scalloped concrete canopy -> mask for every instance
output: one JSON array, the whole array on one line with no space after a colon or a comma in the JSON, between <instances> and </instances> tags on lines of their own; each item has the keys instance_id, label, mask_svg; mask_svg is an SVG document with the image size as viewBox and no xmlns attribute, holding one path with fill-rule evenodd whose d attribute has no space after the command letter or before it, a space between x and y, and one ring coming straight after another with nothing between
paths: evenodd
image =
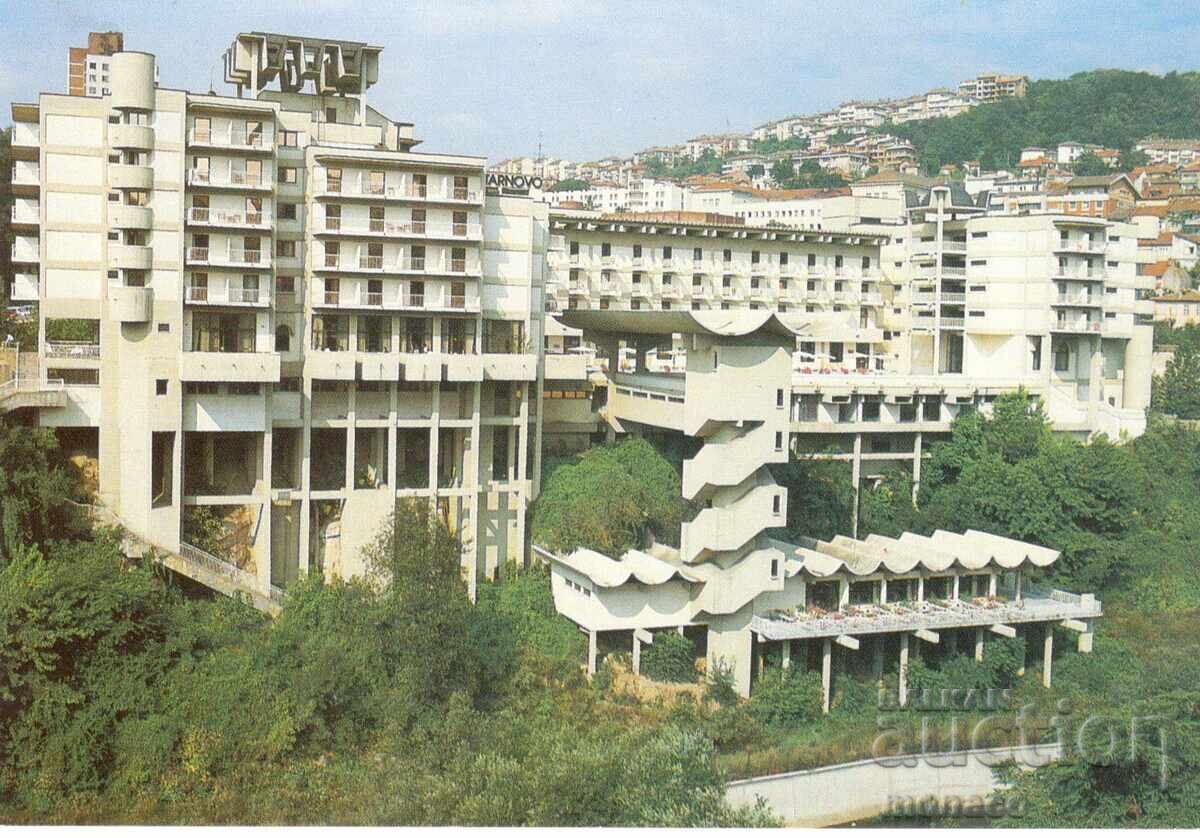
<instances>
[{"instance_id":1,"label":"scalloped concrete canopy","mask_svg":"<svg viewBox=\"0 0 1200 838\"><path fill-rule=\"evenodd\" d=\"M794 338L800 333L797 326L790 325L772 311L731 310L673 311L589 310L569 310L562 313L562 320L568 326L588 331L616 333L666 335L673 334L698 334L719 337L738 337L765 336Z\"/></svg>"}]
</instances>

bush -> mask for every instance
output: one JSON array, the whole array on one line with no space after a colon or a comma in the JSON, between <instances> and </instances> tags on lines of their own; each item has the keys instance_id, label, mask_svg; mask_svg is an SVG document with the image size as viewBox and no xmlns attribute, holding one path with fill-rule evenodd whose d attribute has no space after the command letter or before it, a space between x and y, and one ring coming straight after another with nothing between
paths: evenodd
<instances>
[{"instance_id":1,"label":"bush","mask_svg":"<svg viewBox=\"0 0 1200 838\"><path fill-rule=\"evenodd\" d=\"M820 675L814 672L793 674L790 670L774 669L765 674L756 685L749 706L751 715L763 724L784 725L813 720L822 714L822 687Z\"/></svg>"},{"instance_id":2,"label":"bush","mask_svg":"<svg viewBox=\"0 0 1200 838\"><path fill-rule=\"evenodd\" d=\"M731 665L720 659L711 663L706 676L705 685L705 695L707 699L714 701L723 707L733 706L737 704L739 697L734 685L734 678Z\"/></svg>"},{"instance_id":3,"label":"bush","mask_svg":"<svg viewBox=\"0 0 1200 838\"><path fill-rule=\"evenodd\" d=\"M693 642L686 637L671 631L656 634L653 645L643 648L641 655L641 674L655 681L683 683L691 683L696 680L695 657L695 648Z\"/></svg>"}]
</instances>

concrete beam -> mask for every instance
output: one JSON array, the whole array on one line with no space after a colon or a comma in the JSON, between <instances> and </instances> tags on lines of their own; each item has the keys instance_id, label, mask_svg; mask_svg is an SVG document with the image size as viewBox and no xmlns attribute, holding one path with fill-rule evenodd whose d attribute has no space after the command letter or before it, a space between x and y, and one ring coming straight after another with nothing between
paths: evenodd
<instances>
[{"instance_id":1,"label":"concrete beam","mask_svg":"<svg viewBox=\"0 0 1200 838\"><path fill-rule=\"evenodd\" d=\"M1045 630L1043 656L1043 669L1042 674L1043 686L1048 689L1051 687L1052 661L1053 645L1053 628L1051 624L1045 624Z\"/></svg>"},{"instance_id":2,"label":"concrete beam","mask_svg":"<svg viewBox=\"0 0 1200 838\"><path fill-rule=\"evenodd\" d=\"M828 713L830 708L831 682L831 668L832 650L830 638L825 638L823 642L822 669L823 713Z\"/></svg>"},{"instance_id":3,"label":"concrete beam","mask_svg":"<svg viewBox=\"0 0 1200 838\"><path fill-rule=\"evenodd\" d=\"M1087 623L1083 621L1072 619L1065 619L1060 622L1061 627L1077 632L1082 633L1087 632L1089 628Z\"/></svg>"},{"instance_id":4,"label":"concrete beam","mask_svg":"<svg viewBox=\"0 0 1200 838\"><path fill-rule=\"evenodd\" d=\"M989 627L989 630L996 634L1010 638L1016 638L1016 630L1012 627L1002 624L995 624Z\"/></svg>"},{"instance_id":5,"label":"concrete beam","mask_svg":"<svg viewBox=\"0 0 1200 838\"><path fill-rule=\"evenodd\" d=\"M929 643L935 644L939 644L939 636L936 632L926 629L919 629L913 632L914 636Z\"/></svg>"},{"instance_id":6,"label":"concrete beam","mask_svg":"<svg viewBox=\"0 0 1200 838\"><path fill-rule=\"evenodd\" d=\"M860 649L860 644L859 640L851 636L845 635L840 635L835 638L835 642L840 645L856 651Z\"/></svg>"},{"instance_id":7,"label":"concrete beam","mask_svg":"<svg viewBox=\"0 0 1200 838\"><path fill-rule=\"evenodd\" d=\"M634 630L635 637L643 643L652 646L654 638L653 633L647 630L638 628Z\"/></svg>"}]
</instances>

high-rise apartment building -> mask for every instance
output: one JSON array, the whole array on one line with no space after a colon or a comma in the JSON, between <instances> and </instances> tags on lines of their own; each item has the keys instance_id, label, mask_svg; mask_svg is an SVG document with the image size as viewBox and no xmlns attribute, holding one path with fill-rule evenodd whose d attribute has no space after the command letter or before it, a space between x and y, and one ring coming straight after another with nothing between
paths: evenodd
<instances>
[{"instance_id":1,"label":"high-rise apartment building","mask_svg":"<svg viewBox=\"0 0 1200 838\"><path fill-rule=\"evenodd\" d=\"M102 96L110 94L110 57L124 50L123 33L115 32L89 32L87 47L68 49L68 94L72 96Z\"/></svg>"},{"instance_id":2,"label":"high-rise apartment building","mask_svg":"<svg viewBox=\"0 0 1200 838\"><path fill-rule=\"evenodd\" d=\"M99 500L137 537L171 555L184 572L214 573L263 604L303 573L351 576L362 569L360 554L399 497L427 500L462 538L464 572L472 583L523 555L525 511L530 498L531 403L542 341L542 271L547 238L546 208L524 197L486 192L483 157L417 152L411 124L390 119L367 105L368 90L378 79L380 46L253 32L238 35L226 56L225 74L238 96L199 94L156 87L154 55L116 51L109 58L108 92L94 98L42 93L35 103L13 105L18 285L39 301L41 386L54 395L36 416L97 463ZM193 523L214 515L226 524L221 553L194 544Z\"/></svg>"}]
</instances>

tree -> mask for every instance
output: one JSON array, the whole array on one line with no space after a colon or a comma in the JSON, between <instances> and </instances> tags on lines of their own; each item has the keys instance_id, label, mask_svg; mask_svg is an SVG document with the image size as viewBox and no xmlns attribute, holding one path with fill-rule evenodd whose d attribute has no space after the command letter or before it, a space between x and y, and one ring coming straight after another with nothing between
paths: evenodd
<instances>
[{"instance_id":1,"label":"tree","mask_svg":"<svg viewBox=\"0 0 1200 838\"><path fill-rule=\"evenodd\" d=\"M591 185L588 181L578 178L570 178L556 182L548 191L555 192L584 190L589 189Z\"/></svg>"},{"instance_id":2,"label":"tree","mask_svg":"<svg viewBox=\"0 0 1200 838\"><path fill-rule=\"evenodd\" d=\"M1200 419L1200 348L1193 344L1178 346L1163 375L1154 377L1152 389L1152 408L1182 419Z\"/></svg>"},{"instance_id":3,"label":"tree","mask_svg":"<svg viewBox=\"0 0 1200 838\"><path fill-rule=\"evenodd\" d=\"M1072 170L1075 176L1086 177L1110 174L1111 170L1107 164L1094 153L1089 151L1079 156L1072 165Z\"/></svg>"},{"instance_id":4,"label":"tree","mask_svg":"<svg viewBox=\"0 0 1200 838\"><path fill-rule=\"evenodd\" d=\"M85 531L86 525L77 509L71 504L78 496L78 483L68 470L52 430L12 426L0 421L0 565L8 557L18 554L24 546L42 543L52 538L69 538Z\"/></svg>"},{"instance_id":5,"label":"tree","mask_svg":"<svg viewBox=\"0 0 1200 838\"><path fill-rule=\"evenodd\" d=\"M585 547L616 557L631 548L645 547L651 538L671 544L678 544L680 527L688 507L681 495L681 481L675 467L644 438L631 437L616 445L593 448L578 456L575 461L560 464L546 477L541 495L534 505L531 529L533 542L553 550L567 551Z\"/></svg>"},{"instance_id":6,"label":"tree","mask_svg":"<svg viewBox=\"0 0 1200 838\"><path fill-rule=\"evenodd\" d=\"M790 182L795 177L795 169L794 165L790 159L778 160L773 164L770 170L771 179L777 184L782 184Z\"/></svg>"},{"instance_id":7,"label":"tree","mask_svg":"<svg viewBox=\"0 0 1200 838\"><path fill-rule=\"evenodd\" d=\"M1121 150L1119 158L1118 167L1120 171L1129 172L1136 168L1150 165L1151 161L1149 157L1144 151L1129 148Z\"/></svg>"}]
</instances>

